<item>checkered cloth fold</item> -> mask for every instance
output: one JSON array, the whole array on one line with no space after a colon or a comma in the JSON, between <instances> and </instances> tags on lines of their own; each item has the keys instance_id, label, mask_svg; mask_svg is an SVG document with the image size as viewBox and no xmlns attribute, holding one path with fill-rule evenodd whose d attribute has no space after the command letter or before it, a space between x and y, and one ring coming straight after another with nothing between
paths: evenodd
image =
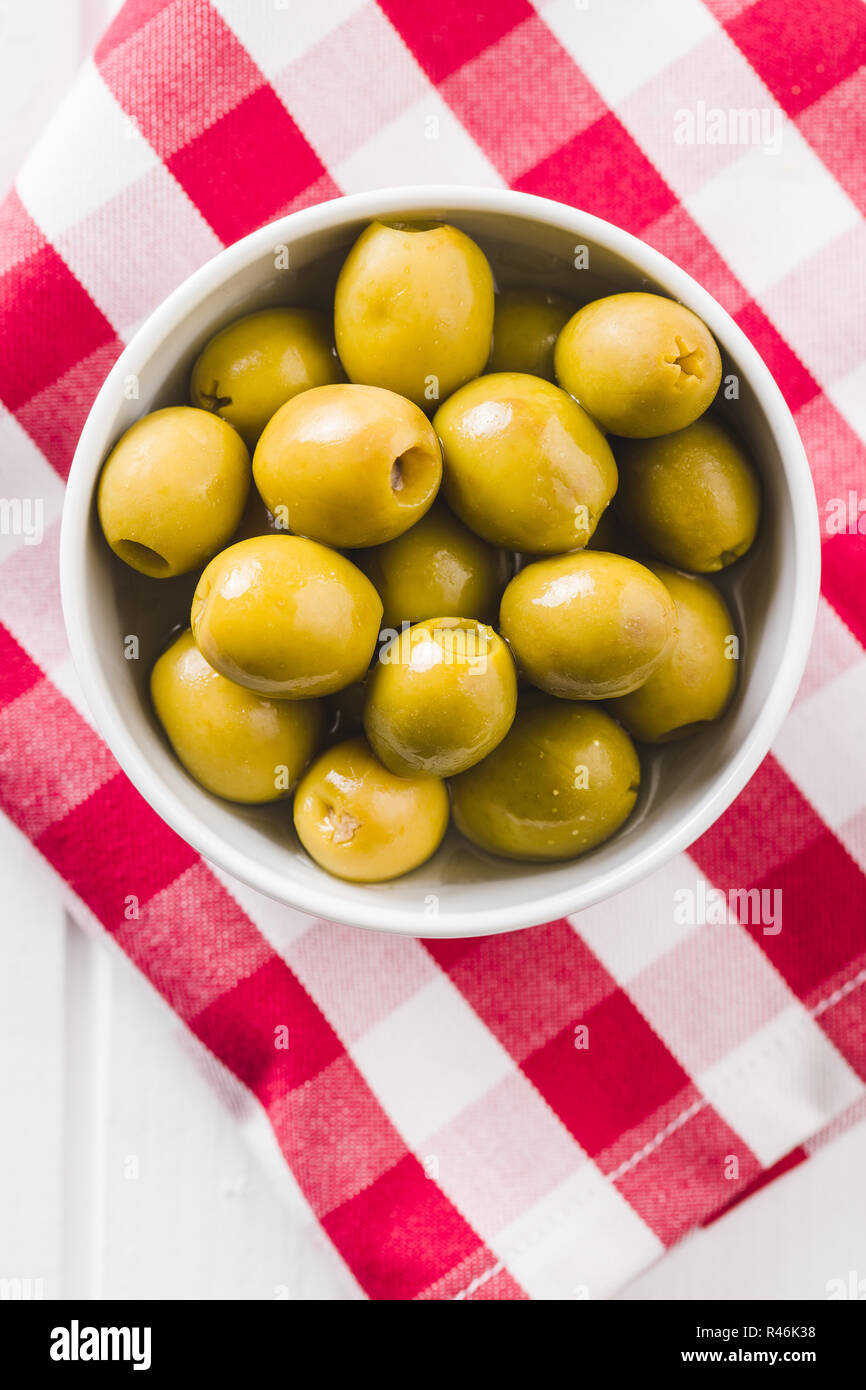
<instances>
[{"instance_id":1,"label":"checkered cloth fold","mask_svg":"<svg viewBox=\"0 0 866 1390\"><path fill-rule=\"evenodd\" d=\"M409 0L128 0L37 145L0 212L0 494L43 504L45 540L38 546L9 506L0 541L0 805L64 880L80 917L99 924L163 995L248 1112L263 1116L306 1204L335 1247L335 1289L376 1298L551 1298L610 1294L688 1231L794 1163L863 1112L866 1099L866 765L861 719L866 693L866 501L866 230L866 9L856 0L793 7L787 0L549 0L438 0L432 7ZM771 754L731 810L691 850L635 889L586 913L501 938L426 942L369 934L282 910L217 875L140 800L90 726L68 658L58 600L56 551L64 477L93 395L132 331L169 290L220 247L277 215L339 193L404 181L502 183L573 203L620 224L677 260L719 298L769 361L807 443L825 528L823 592L812 659L796 704ZM777 935L735 917L702 925L674 905L716 887L782 890L785 922ZM275 1028L289 1026L291 1048L274 1048Z\"/></svg>"}]
</instances>

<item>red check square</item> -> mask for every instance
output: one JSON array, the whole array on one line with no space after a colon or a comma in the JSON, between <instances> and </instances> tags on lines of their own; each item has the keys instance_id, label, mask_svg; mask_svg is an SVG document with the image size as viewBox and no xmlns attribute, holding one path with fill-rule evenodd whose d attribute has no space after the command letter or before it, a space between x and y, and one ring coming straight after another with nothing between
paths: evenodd
<instances>
[{"instance_id":1,"label":"red check square","mask_svg":"<svg viewBox=\"0 0 866 1390\"><path fill-rule=\"evenodd\" d=\"M34 843L109 930L122 923L129 898L133 895L141 905L185 871L196 859L196 853L155 814L123 774L119 772L77 807L47 828ZM73 727L66 725L64 739L73 738Z\"/></svg>"},{"instance_id":2,"label":"red check square","mask_svg":"<svg viewBox=\"0 0 866 1390\"><path fill-rule=\"evenodd\" d=\"M514 188L557 199L610 221L635 234L668 211L675 203L675 196L659 173L642 152L613 112L609 112L515 181Z\"/></svg>"},{"instance_id":3,"label":"red check square","mask_svg":"<svg viewBox=\"0 0 866 1390\"><path fill-rule=\"evenodd\" d=\"M866 647L866 587L863 577L866 572L866 535L837 534L823 544L822 551L822 592L862 645Z\"/></svg>"},{"instance_id":4,"label":"red check square","mask_svg":"<svg viewBox=\"0 0 866 1390\"><path fill-rule=\"evenodd\" d=\"M18 643L6 627L0 624L0 708L4 707L35 686L43 677L39 668L22 646Z\"/></svg>"},{"instance_id":5,"label":"red check square","mask_svg":"<svg viewBox=\"0 0 866 1390\"><path fill-rule=\"evenodd\" d=\"M212 228L225 243L232 242L278 214L279 210L322 176L324 171L321 162L270 86L264 85L170 158L167 165Z\"/></svg>"},{"instance_id":6,"label":"red check square","mask_svg":"<svg viewBox=\"0 0 866 1390\"><path fill-rule=\"evenodd\" d=\"M411 1299L442 1278L452 1267L465 1261L483 1243L434 1182L426 1176L415 1156L408 1154L355 1197L324 1217L322 1225L372 1299Z\"/></svg>"},{"instance_id":7,"label":"red check square","mask_svg":"<svg viewBox=\"0 0 866 1390\"><path fill-rule=\"evenodd\" d=\"M191 1021L191 1028L200 1039L267 1108L312 1078L344 1052L341 1043L315 1003L281 958L272 956L267 963L225 991Z\"/></svg>"},{"instance_id":8,"label":"red check square","mask_svg":"<svg viewBox=\"0 0 866 1390\"><path fill-rule=\"evenodd\" d=\"M40 250L13 266L0 283L0 395L10 411L15 412L31 397L57 379L69 368L115 338L112 327L53 248L45 244Z\"/></svg>"},{"instance_id":9,"label":"red check square","mask_svg":"<svg viewBox=\"0 0 866 1390\"><path fill-rule=\"evenodd\" d=\"M623 1132L637 1127L644 1118L690 1084L686 1074L623 991L618 990L586 1013L581 1020L587 1031L580 1048L573 1027L567 1027L525 1061L522 1068L590 1157L609 1147Z\"/></svg>"},{"instance_id":10,"label":"red check square","mask_svg":"<svg viewBox=\"0 0 866 1390\"><path fill-rule=\"evenodd\" d=\"M721 1204L731 1202L760 1171L759 1161L743 1141L711 1106L705 1105L671 1133L638 1162L615 1180L615 1186L666 1246L672 1245L690 1229L704 1221L707 1215Z\"/></svg>"},{"instance_id":11,"label":"red check square","mask_svg":"<svg viewBox=\"0 0 866 1390\"><path fill-rule=\"evenodd\" d=\"M733 39L785 110L792 116L802 111L866 62L866 11L861 0L836 0L818 5L794 5L788 0L759 0L730 21L726 26Z\"/></svg>"},{"instance_id":12,"label":"red check square","mask_svg":"<svg viewBox=\"0 0 866 1390\"><path fill-rule=\"evenodd\" d=\"M532 16L533 12L527 0L474 0L470 6L462 0L439 0L433 5L418 4L416 0L379 0L380 7L403 38L409 48L434 83L438 83L461 66L485 50L516 25Z\"/></svg>"},{"instance_id":13,"label":"red check square","mask_svg":"<svg viewBox=\"0 0 866 1390\"><path fill-rule=\"evenodd\" d=\"M796 411L820 393L820 387L806 367L755 301L750 300L734 313L734 318L761 355L783 393L790 409Z\"/></svg>"},{"instance_id":14,"label":"red check square","mask_svg":"<svg viewBox=\"0 0 866 1390\"><path fill-rule=\"evenodd\" d=\"M124 110L163 160L191 142L256 89L263 81L262 74L234 33L207 0L175 0L172 4L154 6L155 14L141 24L130 24L120 44L111 42L111 30L97 50L96 60L101 76Z\"/></svg>"}]
</instances>

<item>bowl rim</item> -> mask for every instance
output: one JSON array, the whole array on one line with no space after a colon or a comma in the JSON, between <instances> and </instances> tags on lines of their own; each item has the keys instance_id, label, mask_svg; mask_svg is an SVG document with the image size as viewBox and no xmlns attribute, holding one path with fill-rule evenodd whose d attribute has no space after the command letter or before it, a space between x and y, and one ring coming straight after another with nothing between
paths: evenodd
<instances>
[{"instance_id":1,"label":"bowl rim","mask_svg":"<svg viewBox=\"0 0 866 1390\"><path fill-rule=\"evenodd\" d=\"M734 353L776 440L791 501L794 550L792 620L768 699L736 753L722 767L687 814L648 845L641 847L623 864L569 890L539 896L532 904L503 905L414 920L401 909L375 897L340 906L339 920L361 927L416 937L439 938L494 934L572 915L627 888L691 845L728 807L761 764L792 703L806 663L817 610L820 581L820 535L815 494L806 454L792 415L768 367L735 321L707 290L662 253L612 223L555 200L502 188L432 184L381 188L343 196L277 218L221 251L185 279L142 323L106 377L90 409L73 458L64 501L60 543L61 604L75 670L98 731L127 777L158 815L208 861L268 897L319 918L332 918L327 886L305 885L250 858L186 810L148 762L146 753L128 733L121 710L100 673L98 634L90 623L81 553L87 543L94 487L104 458L94 448L117 404L117 389L128 375L137 373L197 302L218 291L223 282L280 243L341 225L380 217L442 210L448 214L495 213L538 221L595 243L620 256L698 314Z\"/></svg>"}]
</instances>

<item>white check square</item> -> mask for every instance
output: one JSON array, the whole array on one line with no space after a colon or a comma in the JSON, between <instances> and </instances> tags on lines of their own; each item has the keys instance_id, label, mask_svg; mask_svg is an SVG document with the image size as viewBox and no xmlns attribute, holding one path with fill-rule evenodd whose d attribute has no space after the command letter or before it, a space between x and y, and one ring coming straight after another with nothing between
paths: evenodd
<instances>
[{"instance_id":1,"label":"white check square","mask_svg":"<svg viewBox=\"0 0 866 1390\"><path fill-rule=\"evenodd\" d=\"M676 910L683 888L697 894L697 884L702 876L693 861L681 853L640 883L569 919L575 931L584 939L618 983L626 984L697 930L697 923L687 921L688 913Z\"/></svg>"},{"instance_id":2,"label":"white check square","mask_svg":"<svg viewBox=\"0 0 866 1390\"><path fill-rule=\"evenodd\" d=\"M554 0L541 9L541 17L610 106L614 106L626 96L662 72L666 67L717 31L717 25L706 5L699 0L621 0L587 0Z\"/></svg>"},{"instance_id":3,"label":"white check square","mask_svg":"<svg viewBox=\"0 0 866 1390\"><path fill-rule=\"evenodd\" d=\"M866 1094L866 1087L818 1025L798 1003L793 1003L722 1060L696 1077L696 1085L731 1127L738 1133L764 1166L771 1165Z\"/></svg>"},{"instance_id":4,"label":"white check square","mask_svg":"<svg viewBox=\"0 0 866 1390\"><path fill-rule=\"evenodd\" d=\"M31 152L17 180L18 193L31 216L50 240L55 240L70 225L81 220L160 165L160 159L104 83L95 66L89 61Z\"/></svg>"},{"instance_id":5,"label":"white check square","mask_svg":"<svg viewBox=\"0 0 866 1390\"><path fill-rule=\"evenodd\" d=\"M856 207L792 124L785 127L783 150L774 155L757 146L684 198L684 205L754 297L833 243L860 220Z\"/></svg>"},{"instance_id":6,"label":"white check square","mask_svg":"<svg viewBox=\"0 0 866 1390\"><path fill-rule=\"evenodd\" d=\"M415 1148L455 1118L467 1106L478 1100L515 1068L513 1061L447 978L440 974L349 1046L351 1056L409 1146Z\"/></svg>"},{"instance_id":7,"label":"white check square","mask_svg":"<svg viewBox=\"0 0 866 1390\"><path fill-rule=\"evenodd\" d=\"M863 712L866 705L866 657L862 659L794 707L774 742L773 752L824 821L832 827L837 827L866 806L866 741L863 737ZM815 735L816 728L821 731L819 753ZM846 775L839 776L843 767Z\"/></svg>"},{"instance_id":8,"label":"white check square","mask_svg":"<svg viewBox=\"0 0 866 1390\"><path fill-rule=\"evenodd\" d=\"M665 1251L663 1245L632 1207L593 1163L587 1163L497 1235L491 1246L531 1298L548 1300L605 1299Z\"/></svg>"},{"instance_id":9,"label":"white check square","mask_svg":"<svg viewBox=\"0 0 866 1390\"><path fill-rule=\"evenodd\" d=\"M378 187L410 183L418 184L441 183L474 184L503 187L503 179L432 86L427 95L410 106L332 169L333 178L345 192L358 192Z\"/></svg>"},{"instance_id":10,"label":"white check square","mask_svg":"<svg viewBox=\"0 0 866 1390\"><path fill-rule=\"evenodd\" d=\"M270 79L289 63L300 58L370 0L312 0L300 7L295 0L211 0L213 5L251 56L264 75Z\"/></svg>"}]
</instances>

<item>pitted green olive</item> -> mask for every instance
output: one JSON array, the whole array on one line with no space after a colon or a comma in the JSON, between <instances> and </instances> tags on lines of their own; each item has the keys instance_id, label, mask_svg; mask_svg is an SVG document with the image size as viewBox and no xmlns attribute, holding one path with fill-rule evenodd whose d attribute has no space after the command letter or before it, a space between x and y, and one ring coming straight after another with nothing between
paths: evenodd
<instances>
[{"instance_id":1,"label":"pitted green olive","mask_svg":"<svg viewBox=\"0 0 866 1390\"><path fill-rule=\"evenodd\" d=\"M254 454L253 470L256 485L271 513L285 517L291 531L333 546L351 548L383 544L404 532L426 513L438 492L442 472L441 450L431 423L417 406L395 393L378 387L345 383L308 390L283 406L266 426Z\"/></svg>"},{"instance_id":2,"label":"pitted green olive","mask_svg":"<svg viewBox=\"0 0 866 1390\"><path fill-rule=\"evenodd\" d=\"M375 757L364 739L356 737L327 750L315 760L302 779L295 794L294 821L298 837L310 856L329 873L349 881L373 883L392 879L420 865L436 851L448 826L449 806L445 784L434 778L403 778L393 775Z\"/></svg>"},{"instance_id":3,"label":"pitted green olive","mask_svg":"<svg viewBox=\"0 0 866 1390\"><path fill-rule=\"evenodd\" d=\"M208 790L221 797L242 803L263 803L287 797L316 749L323 729L323 711L318 701L271 699L236 684L209 667L188 630L180 635L158 659L151 674L151 692L154 708L178 758L190 774Z\"/></svg>"},{"instance_id":4,"label":"pitted green olive","mask_svg":"<svg viewBox=\"0 0 866 1390\"><path fill-rule=\"evenodd\" d=\"M365 732L373 750L386 767L399 776L452 776L484 758L505 735L515 715L517 694L513 660L503 640L488 626L470 619L440 617L411 626L385 647L370 675L364 713Z\"/></svg>"},{"instance_id":5,"label":"pitted green olive","mask_svg":"<svg viewBox=\"0 0 866 1390\"><path fill-rule=\"evenodd\" d=\"M112 550L131 568L152 578L171 578L201 566L230 539L242 517L250 485L249 453L242 439L230 425L206 411L184 406L166 408L146 415L127 430L111 452L103 468L98 487L97 506L102 529Z\"/></svg>"},{"instance_id":6,"label":"pitted green olive","mask_svg":"<svg viewBox=\"0 0 866 1390\"><path fill-rule=\"evenodd\" d=\"M698 418L713 401L721 380L721 360L717 344L704 323L686 307L663 296L641 292L626 292L598 299L579 310L560 332L555 351L556 376L561 386L575 397L600 426L616 435L641 438L652 437L684 428Z\"/></svg>"},{"instance_id":7,"label":"pitted green olive","mask_svg":"<svg viewBox=\"0 0 866 1390\"><path fill-rule=\"evenodd\" d=\"M487 758L451 781L452 809L455 825L471 842L492 853L514 859L530 861L553 861L574 858L609 838L626 821L635 804L640 781L640 764L628 734L598 706L542 697L520 710L507 736Z\"/></svg>"},{"instance_id":8,"label":"pitted green olive","mask_svg":"<svg viewBox=\"0 0 866 1390\"><path fill-rule=\"evenodd\" d=\"M499 373L481 377L458 390L438 411L433 422L443 444L444 462L443 492L450 506L465 523L491 543L526 552L561 552L585 545L617 488L617 471L612 452L603 435L577 403L557 387L540 378L518 373Z\"/></svg>"},{"instance_id":9,"label":"pitted green olive","mask_svg":"<svg viewBox=\"0 0 866 1390\"><path fill-rule=\"evenodd\" d=\"M665 659L673 646L676 630L675 605L666 587L647 567L627 557L594 550L585 550L538 561L521 570L506 588L501 605L500 626L522 671L537 687L561 698L591 700L626 694L641 685Z\"/></svg>"},{"instance_id":10,"label":"pitted green olive","mask_svg":"<svg viewBox=\"0 0 866 1390\"><path fill-rule=\"evenodd\" d=\"M364 677L375 648L383 606L372 584L348 559L309 539L275 534L241 541L219 554L203 572L193 597L191 620L193 636L208 663L227 677L264 695L294 699L328 695Z\"/></svg>"},{"instance_id":11,"label":"pitted green olive","mask_svg":"<svg viewBox=\"0 0 866 1390\"><path fill-rule=\"evenodd\" d=\"M350 381L388 388L428 410L483 371L490 351L494 306L493 278L487 260L478 245L455 227L433 223L385 223L376 221L360 235L342 267L335 291L335 335L340 358Z\"/></svg>"},{"instance_id":12,"label":"pitted green olive","mask_svg":"<svg viewBox=\"0 0 866 1390\"><path fill-rule=\"evenodd\" d=\"M252 451L268 420L287 400L306 390L343 379L326 317L314 310L277 307L251 313L225 326L205 345L193 368L190 385L191 404L214 412L236 428Z\"/></svg>"}]
</instances>

